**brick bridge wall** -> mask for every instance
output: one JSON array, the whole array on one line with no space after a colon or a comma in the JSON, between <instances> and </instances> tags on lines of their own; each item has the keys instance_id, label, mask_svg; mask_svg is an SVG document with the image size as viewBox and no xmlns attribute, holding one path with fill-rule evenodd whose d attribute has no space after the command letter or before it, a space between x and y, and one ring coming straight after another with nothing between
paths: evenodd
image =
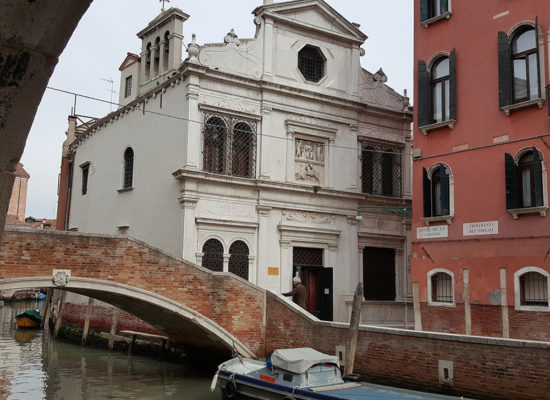
<instances>
[{"instance_id":1,"label":"brick bridge wall","mask_svg":"<svg viewBox=\"0 0 550 400\"><path fill-rule=\"evenodd\" d=\"M186 263L136 241L124 237L101 235L85 235L66 232L6 229L0 249L0 279L27 277L52 277L52 269L71 269L71 277L81 277L115 282L157 293L192 309L215 322L237 338L254 353L259 356L264 356L264 331L263 320L265 293L254 286L225 274L214 274L207 270Z\"/></svg>"},{"instance_id":2,"label":"brick bridge wall","mask_svg":"<svg viewBox=\"0 0 550 400\"><path fill-rule=\"evenodd\" d=\"M519 400L550 399L550 343L520 341L412 331L361 326L359 331L355 370L380 383L391 384L429 391L438 391L461 396L470 396L478 399ZM275 295L267 293L266 354L278 348L297 347L312 347L329 354L335 354L336 346L348 344L349 327L339 323L317 322L298 312ZM453 362L453 385L439 382L439 360Z\"/></svg>"},{"instance_id":3,"label":"brick bridge wall","mask_svg":"<svg viewBox=\"0 0 550 400\"><path fill-rule=\"evenodd\" d=\"M51 276L52 268L71 269L74 276L105 279L158 292L195 310L213 320L236 336L260 357L278 348L309 346L330 354L335 354L336 346L348 344L348 328L346 324L317 321L276 295L264 292L228 275L218 275L182 262L132 240L118 237L88 236L67 233L7 230L0 251L0 279L28 276ZM519 400L550 399L550 343L497 339L369 327L360 327L355 370L376 381L427 390L448 392L480 399ZM441 360L453 363L453 380L446 384L439 381L439 364ZM262 326L265 306L266 326Z\"/></svg>"}]
</instances>

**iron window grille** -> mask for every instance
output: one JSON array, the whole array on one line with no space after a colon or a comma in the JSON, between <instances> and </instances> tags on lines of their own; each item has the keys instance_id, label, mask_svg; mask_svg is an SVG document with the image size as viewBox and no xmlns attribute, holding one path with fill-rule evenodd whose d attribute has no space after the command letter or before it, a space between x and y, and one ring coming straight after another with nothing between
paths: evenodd
<instances>
[{"instance_id":1,"label":"iron window grille","mask_svg":"<svg viewBox=\"0 0 550 400\"><path fill-rule=\"evenodd\" d=\"M548 285L547 278L542 274L535 272L529 272L520 276L520 295L521 305L534 306L548 306Z\"/></svg>"},{"instance_id":2,"label":"iron window grille","mask_svg":"<svg viewBox=\"0 0 550 400\"><path fill-rule=\"evenodd\" d=\"M362 146L362 183L362 193L392 197L402 197L402 150L398 148L381 145L364 143Z\"/></svg>"},{"instance_id":3,"label":"iron window grille","mask_svg":"<svg viewBox=\"0 0 550 400\"><path fill-rule=\"evenodd\" d=\"M453 290L452 279L450 275L446 273L440 272L435 274L431 278L431 282L432 290L431 294L433 302L440 302L453 303Z\"/></svg>"},{"instance_id":4,"label":"iron window grille","mask_svg":"<svg viewBox=\"0 0 550 400\"><path fill-rule=\"evenodd\" d=\"M230 256L229 261L229 272L230 272L248 281L249 269L249 250L247 245L242 241L235 241L230 247L229 252Z\"/></svg>"},{"instance_id":5,"label":"iron window grille","mask_svg":"<svg viewBox=\"0 0 550 400\"><path fill-rule=\"evenodd\" d=\"M134 154L133 149L130 147L125 150L124 155L124 175L123 188L128 188L132 187L133 183L133 174Z\"/></svg>"},{"instance_id":6,"label":"iron window grille","mask_svg":"<svg viewBox=\"0 0 550 400\"><path fill-rule=\"evenodd\" d=\"M252 121L237 117L222 115L224 114L205 113L204 117L203 140L203 171L224 175L228 175L252 178L255 176L256 153L256 134L257 136L256 124Z\"/></svg>"},{"instance_id":7,"label":"iron window grille","mask_svg":"<svg viewBox=\"0 0 550 400\"><path fill-rule=\"evenodd\" d=\"M216 272L223 272L223 246L218 240L214 239L208 239L203 246L202 251L204 254L202 260L202 266Z\"/></svg>"},{"instance_id":8,"label":"iron window grille","mask_svg":"<svg viewBox=\"0 0 550 400\"><path fill-rule=\"evenodd\" d=\"M300 71L304 77L307 81L315 82L319 82L324 74L324 69L325 61L319 50L317 48L310 46L305 46L298 54L298 67Z\"/></svg>"},{"instance_id":9,"label":"iron window grille","mask_svg":"<svg viewBox=\"0 0 550 400\"><path fill-rule=\"evenodd\" d=\"M323 249L315 248L311 248L293 247L293 264L296 266L306 267L310 266L314 266L323 267Z\"/></svg>"}]
</instances>

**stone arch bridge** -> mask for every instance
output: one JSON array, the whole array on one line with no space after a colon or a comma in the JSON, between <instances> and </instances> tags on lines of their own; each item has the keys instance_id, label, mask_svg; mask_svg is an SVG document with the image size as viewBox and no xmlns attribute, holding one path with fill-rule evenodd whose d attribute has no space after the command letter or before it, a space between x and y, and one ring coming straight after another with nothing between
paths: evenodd
<instances>
[{"instance_id":1,"label":"stone arch bridge","mask_svg":"<svg viewBox=\"0 0 550 400\"><path fill-rule=\"evenodd\" d=\"M6 228L0 250L0 290L32 288L54 288L88 296L116 306L140 318L162 332L176 342L195 349L205 348L222 353L228 353L234 345L241 354L249 356L264 356L265 350L266 291L228 273L216 273L175 258L136 240L122 236L86 234L56 231L41 231L13 228Z\"/></svg>"}]
</instances>

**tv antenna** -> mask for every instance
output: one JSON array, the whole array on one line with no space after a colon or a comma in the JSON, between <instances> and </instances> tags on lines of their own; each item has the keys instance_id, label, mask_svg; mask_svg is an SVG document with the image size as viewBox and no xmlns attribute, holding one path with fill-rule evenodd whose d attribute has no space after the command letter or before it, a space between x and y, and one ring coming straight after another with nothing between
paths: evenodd
<instances>
[{"instance_id":1,"label":"tv antenna","mask_svg":"<svg viewBox=\"0 0 550 400\"><path fill-rule=\"evenodd\" d=\"M109 90L110 94L110 111L108 112L112 112L113 98L113 94L117 93L118 92L114 91L114 82L111 78L107 79L103 78L98 78L111 84L111 88L106 90Z\"/></svg>"},{"instance_id":2,"label":"tv antenna","mask_svg":"<svg viewBox=\"0 0 550 400\"><path fill-rule=\"evenodd\" d=\"M165 4L166 2L170 2L170 0L160 0L158 1L162 3L162 6L161 11L164 12L165 10Z\"/></svg>"}]
</instances>

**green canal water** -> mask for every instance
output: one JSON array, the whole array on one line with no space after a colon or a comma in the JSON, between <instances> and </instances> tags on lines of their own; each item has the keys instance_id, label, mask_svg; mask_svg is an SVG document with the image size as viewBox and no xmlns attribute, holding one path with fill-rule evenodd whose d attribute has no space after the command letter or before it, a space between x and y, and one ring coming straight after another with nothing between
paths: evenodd
<instances>
[{"instance_id":1,"label":"green canal water","mask_svg":"<svg viewBox=\"0 0 550 400\"><path fill-rule=\"evenodd\" d=\"M53 340L47 330L19 330L15 328L15 316L27 309L40 307L40 303L16 302L0 307L0 400L25 400L54 399L63 400L146 399L192 399L217 400L221 398L219 392L210 392L210 384L217 365L199 370L171 362L160 362L154 359L86 347L60 340Z\"/></svg>"}]
</instances>

